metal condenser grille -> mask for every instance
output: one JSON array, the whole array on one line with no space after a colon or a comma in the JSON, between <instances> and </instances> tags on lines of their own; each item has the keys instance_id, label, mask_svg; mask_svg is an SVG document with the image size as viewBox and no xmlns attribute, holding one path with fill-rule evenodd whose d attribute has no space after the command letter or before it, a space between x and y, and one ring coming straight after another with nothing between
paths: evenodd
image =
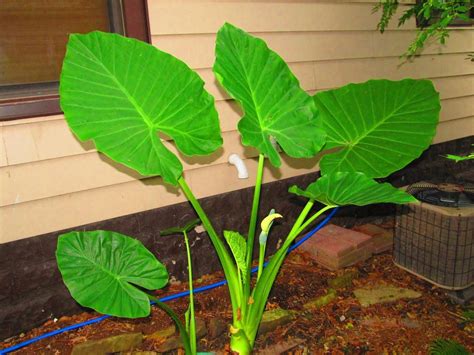
<instances>
[{"instance_id":1,"label":"metal condenser grille","mask_svg":"<svg viewBox=\"0 0 474 355\"><path fill-rule=\"evenodd\" d=\"M441 287L449 289L461 289L466 288L474 284L474 213L472 208L464 209L447 209L447 214L442 213L443 208L435 207L423 203L418 205L404 205L398 207L394 240L394 258L397 265Z\"/></svg>"}]
</instances>

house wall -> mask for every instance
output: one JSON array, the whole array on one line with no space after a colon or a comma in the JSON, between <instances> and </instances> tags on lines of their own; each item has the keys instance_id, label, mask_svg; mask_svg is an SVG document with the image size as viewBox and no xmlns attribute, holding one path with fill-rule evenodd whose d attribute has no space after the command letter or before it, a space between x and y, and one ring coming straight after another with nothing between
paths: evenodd
<instances>
[{"instance_id":1,"label":"house wall","mask_svg":"<svg viewBox=\"0 0 474 355\"><path fill-rule=\"evenodd\" d=\"M371 13L373 1L266 0L254 1L149 0L149 12L153 44L185 61L202 76L210 93L216 98L224 141L224 147L210 157L184 160L185 176L190 186L198 197L210 196L251 186L256 168L256 150L242 147L236 127L240 114L239 109L218 86L212 74L213 52L215 34L224 21L230 22L262 38L287 61L304 88L310 92L337 87L350 82L360 82L373 78L400 79L406 77L431 78L442 97L441 122L434 142L438 143L474 135L474 66L466 59L466 53L474 51L473 29L453 29L446 46L431 45L415 61L400 66L399 56L415 36L415 24L413 20L402 29L391 28L382 35L375 30L379 15ZM173 188L162 185L159 178L144 178L98 154L90 143L79 143L71 133L61 115L0 122L0 244L63 229L169 205L184 201L183 195ZM317 169L316 159L298 161L285 158L281 170L268 169L264 182L306 174ZM244 157L251 176L246 180L238 180L235 169L226 162L230 153L237 153Z\"/></svg>"}]
</instances>

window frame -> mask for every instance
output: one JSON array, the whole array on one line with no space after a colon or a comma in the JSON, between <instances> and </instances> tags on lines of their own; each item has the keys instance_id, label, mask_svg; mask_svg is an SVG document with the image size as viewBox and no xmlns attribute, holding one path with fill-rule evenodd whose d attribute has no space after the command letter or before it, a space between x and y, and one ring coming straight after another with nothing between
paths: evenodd
<instances>
[{"instance_id":1,"label":"window frame","mask_svg":"<svg viewBox=\"0 0 474 355\"><path fill-rule=\"evenodd\" d=\"M25 97L13 98L0 101L0 121L6 121L53 115L62 114L59 103L59 94L53 94L34 97ZM149 21L148 8L147 0L121 0L124 30L127 37L135 38L151 44L151 37Z\"/></svg>"}]
</instances>

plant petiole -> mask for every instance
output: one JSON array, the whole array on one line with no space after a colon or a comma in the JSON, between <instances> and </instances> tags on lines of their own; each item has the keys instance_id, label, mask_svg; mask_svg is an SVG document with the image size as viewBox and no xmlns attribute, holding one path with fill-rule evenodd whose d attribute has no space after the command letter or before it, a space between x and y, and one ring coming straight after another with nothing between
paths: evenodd
<instances>
[{"instance_id":1,"label":"plant petiole","mask_svg":"<svg viewBox=\"0 0 474 355\"><path fill-rule=\"evenodd\" d=\"M225 277L228 283L233 313L233 318L237 319L238 314L237 310L242 306L242 295L240 291L241 287L238 278L238 270L235 265L224 244L216 232L209 219L199 202L194 195L182 175L178 179L178 183L189 201L198 215L203 225L206 230L217 253L220 261L223 268Z\"/></svg>"},{"instance_id":2,"label":"plant petiole","mask_svg":"<svg viewBox=\"0 0 474 355\"><path fill-rule=\"evenodd\" d=\"M190 314L189 321L186 325L188 329L190 341L191 353L195 355L197 350L196 339L196 328L194 306L193 281L192 265L191 254L188 236L186 230L183 230L183 232L185 243L187 256L188 270L189 294L189 312Z\"/></svg>"},{"instance_id":3,"label":"plant petiole","mask_svg":"<svg viewBox=\"0 0 474 355\"><path fill-rule=\"evenodd\" d=\"M244 278L244 292L247 297L250 293L250 271L252 266L253 252L254 241L257 223L260 197L262 181L263 181L264 161L264 154L259 154L258 166L254 191L251 214L248 233L247 240L247 251L246 255L247 267L247 273Z\"/></svg>"},{"instance_id":4,"label":"plant petiole","mask_svg":"<svg viewBox=\"0 0 474 355\"><path fill-rule=\"evenodd\" d=\"M169 317L174 321L179 331L181 339L182 340L184 349L186 354L196 354L192 352L190 339L185 327L179 318L179 316L169 307L165 303L161 302L158 298L152 295L147 294L148 298L161 309L166 312Z\"/></svg>"},{"instance_id":5,"label":"plant petiole","mask_svg":"<svg viewBox=\"0 0 474 355\"><path fill-rule=\"evenodd\" d=\"M326 206L319 210L309 218L308 219L307 221L303 223L296 233L296 236L300 235L302 232L322 214L327 211L333 208L337 207L338 206L334 206L330 205L331 206Z\"/></svg>"}]
</instances>

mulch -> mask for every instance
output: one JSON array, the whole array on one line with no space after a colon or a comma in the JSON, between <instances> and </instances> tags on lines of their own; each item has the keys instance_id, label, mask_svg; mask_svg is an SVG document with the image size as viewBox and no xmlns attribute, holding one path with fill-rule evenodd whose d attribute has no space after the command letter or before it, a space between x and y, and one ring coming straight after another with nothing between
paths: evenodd
<instances>
[{"instance_id":1,"label":"mulch","mask_svg":"<svg viewBox=\"0 0 474 355\"><path fill-rule=\"evenodd\" d=\"M463 309L452 303L443 291L395 266L390 253L381 254L348 269L357 270L359 275L349 287L337 291L337 298L322 308L308 311L303 308L304 303L327 293L328 287L327 281L339 275L319 266L305 254L296 251L286 259L269 299L267 309L280 307L299 311L298 316L295 320L257 338L256 349L275 354L292 347L287 354L426 354L431 341L441 337L456 340L474 352L474 326L463 324L460 317ZM89 340L98 339L127 332L140 332L150 334L172 324L169 318L160 310L154 308L150 317L135 320L114 318L38 342L14 353L17 354L70 354L74 345ZM353 293L354 288L385 283L414 290L423 293L421 298L374 305L364 308L358 302ZM226 286L195 296L195 307L197 316L207 321L218 318L230 323L231 313ZM47 332L96 317L96 313L85 312L74 316L65 316L57 320L50 320L42 326L0 344L1 349ZM206 335L199 343L200 350L228 352L228 337L222 336L213 339ZM186 289L186 284L176 283L157 293L159 297ZM197 279L195 287L211 283L222 278L220 272ZM187 298L168 303L179 314L184 314L187 307ZM154 351L157 345L148 338L136 351Z\"/></svg>"}]
</instances>

